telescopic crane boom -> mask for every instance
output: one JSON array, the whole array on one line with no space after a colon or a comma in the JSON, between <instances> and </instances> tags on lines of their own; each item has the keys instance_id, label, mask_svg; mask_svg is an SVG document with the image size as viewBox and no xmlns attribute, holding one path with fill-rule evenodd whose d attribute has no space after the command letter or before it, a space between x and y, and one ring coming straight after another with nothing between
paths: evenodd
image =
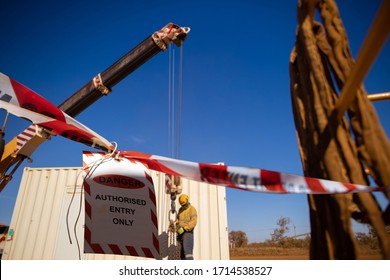
<instances>
[{"instance_id":1,"label":"telescopic crane boom","mask_svg":"<svg viewBox=\"0 0 390 280\"><path fill-rule=\"evenodd\" d=\"M155 55L161 51L165 51L171 42L180 47L185 39L186 39L190 29L186 27L181 27L173 23L169 23L160 30L154 33L126 54L103 72L95 76L95 77L58 106L63 111L72 117L76 116L102 97L110 93L113 87ZM50 138L50 134L47 133L42 129L37 130L36 126L32 125L25 130L5 145L0 164L0 193L12 177L13 174L25 159L30 157L40 144Z\"/></svg>"}]
</instances>

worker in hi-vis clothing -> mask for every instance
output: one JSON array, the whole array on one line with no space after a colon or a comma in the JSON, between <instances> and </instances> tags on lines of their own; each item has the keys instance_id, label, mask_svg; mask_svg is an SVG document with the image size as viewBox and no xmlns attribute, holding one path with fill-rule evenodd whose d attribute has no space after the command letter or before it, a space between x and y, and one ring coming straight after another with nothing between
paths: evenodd
<instances>
[{"instance_id":1,"label":"worker in hi-vis clothing","mask_svg":"<svg viewBox=\"0 0 390 280\"><path fill-rule=\"evenodd\" d=\"M190 204L188 195L182 194L179 198L179 202L181 206L178 213L177 220L177 239L181 245L181 260L194 260L193 255L194 237L193 232L195 227L197 223L197 210Z\"/></svg>"}]
</instances>

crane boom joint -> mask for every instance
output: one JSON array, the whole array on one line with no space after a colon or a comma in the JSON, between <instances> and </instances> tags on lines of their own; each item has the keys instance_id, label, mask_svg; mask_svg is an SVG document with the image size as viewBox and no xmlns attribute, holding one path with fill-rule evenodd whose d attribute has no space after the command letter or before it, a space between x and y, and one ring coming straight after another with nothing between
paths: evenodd
<instances>
[{"instance_id":1,"label":"crane boom joint","mask_svg":"<svg viewBox=\"0 0 390 280\"><path fill-rule=\"evenodd\" d=\"M187 38L187 34L189 33L190 29L189 27L181 27L175 24L171 23L169 23L164 27L160 30L156 32L152 35L152 37L157 46L159 46L161 50L165 51L166 50L168 45L172 42L177 46L179 47L181 46L183 41Z\"/></svg>"}]
</instances>

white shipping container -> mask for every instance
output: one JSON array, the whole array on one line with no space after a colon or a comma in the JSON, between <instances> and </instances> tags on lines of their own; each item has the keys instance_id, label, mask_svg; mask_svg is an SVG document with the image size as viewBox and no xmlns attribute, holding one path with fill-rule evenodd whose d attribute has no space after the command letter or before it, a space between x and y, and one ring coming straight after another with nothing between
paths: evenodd
<instances>
[{"instance_id":1,"label":"white shipping container","mask_svg":"<svg viewBox=\"0 0 390 280\"><path fill-rule=\"evenodd\" d=\"M101 254L83 254L84 230L84 209L81 167L74 168L25 168L23 174L3 253L2 259L31 260L48 260L107 259L111 260L144 259L138 257ZM225 188L205 183L201 183L182 178L183 193L189 194L191 204L198 210L198 223L194 231L194 258L200 260L229 260L226 196ZM152 171L151 173L154 183L156 195L161 259L178 259L176 241L168 230L169 220L176 216L170 213L171 205L170 195L166 193L165 184L165 174ZM180 208L176 199L176 210Z\"/></svg>"}]
</instances>

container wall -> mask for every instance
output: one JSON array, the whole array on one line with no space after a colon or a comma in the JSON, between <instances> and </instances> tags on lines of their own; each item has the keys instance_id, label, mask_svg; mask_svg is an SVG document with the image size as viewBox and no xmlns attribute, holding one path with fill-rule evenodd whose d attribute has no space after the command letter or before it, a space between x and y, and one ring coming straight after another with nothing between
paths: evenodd
<instances>
[{"instance_id":1,"label":"container wall","mask_svg":"<svg viewBox=\"0 0 390 280\"><path fill-rule=\"evenodd\" d=\"M98 259L141 259L136 257L115 255L87 254L82 253L84 238L83 232L84 218L84 210L81 168L25 168L9 229L12 235L8 236L5 244L2 259ZM229 259L227 217L225 188L203 183L182 179L183 192L189 195L191 204L198 210L198 224L194 231L195 242L194 247L194 259L211 260ZM170 219L174 219L175 215L170 213L171 205L170 196L165 191L165 174L152 171L157 201L160 249L162 259L176 259L178 255L175 237L168 230ZM176 199L175 208L179 210L179 205Z\"/></svg>"}]
</instances>

